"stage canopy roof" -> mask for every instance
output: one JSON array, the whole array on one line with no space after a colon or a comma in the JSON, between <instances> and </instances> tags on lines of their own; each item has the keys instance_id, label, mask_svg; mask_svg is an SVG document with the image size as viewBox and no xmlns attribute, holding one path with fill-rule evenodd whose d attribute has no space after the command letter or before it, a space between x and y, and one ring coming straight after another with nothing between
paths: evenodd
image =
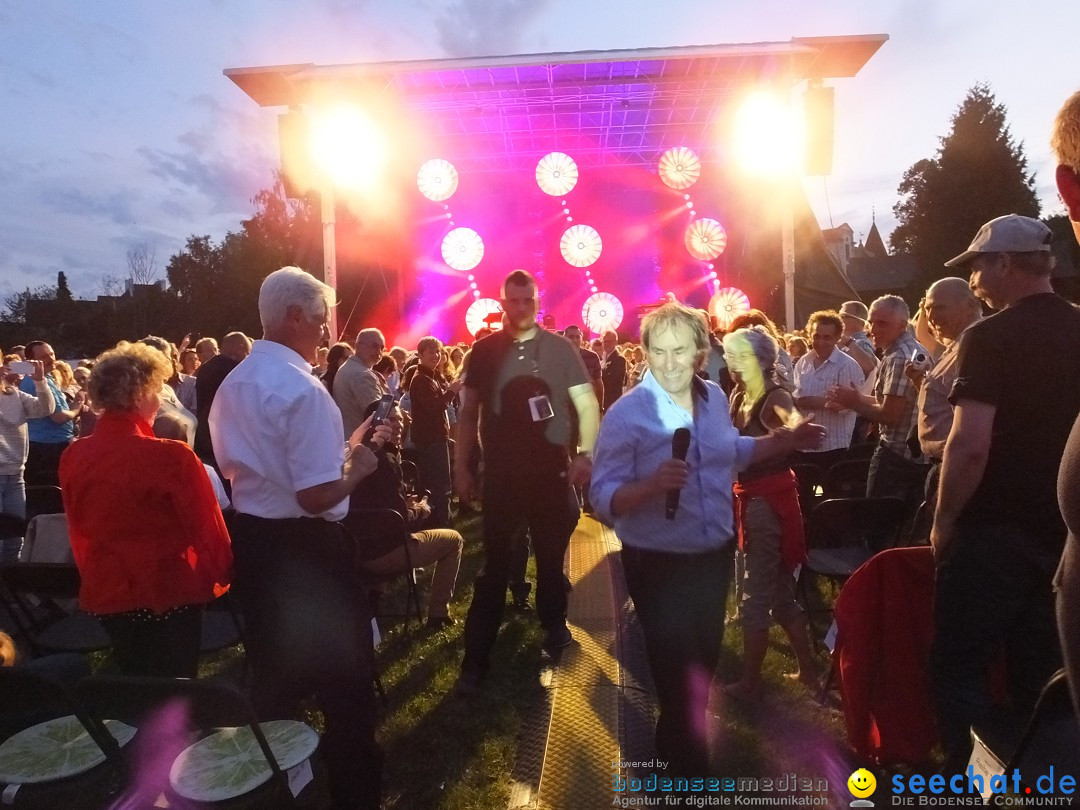
<instances>
[{"instance_id":1,"label":"stage canopy roof","mask_svg":"<svg viewBox=\"0 0 1080 810\"><path fill-rule=\"evenodd\" d=\"M733 91L769 83L785 90L801 81L853 77L889 37L883 34L796 38L786 42L769 42L335 65L302 64L228 69L223 73L263 107L302 107L327 98L403 106L423 118L433 140L443 144L460 171L503 171L535 165L537 155L554 149L571 154L580 165L655 164L659 154L672 146L708 144L717 115ZM706 148L700 156L707 163L712 156Z\"/></svg>"}]
</instances>

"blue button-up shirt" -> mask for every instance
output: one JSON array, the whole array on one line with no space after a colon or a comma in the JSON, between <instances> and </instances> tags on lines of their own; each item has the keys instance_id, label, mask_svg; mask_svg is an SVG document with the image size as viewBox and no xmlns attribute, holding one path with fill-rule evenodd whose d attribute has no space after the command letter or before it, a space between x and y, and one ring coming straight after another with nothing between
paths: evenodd
<instances>
[{"instance_id":1,"label":"blue button-up shirt","mask_svg":"<svg viewBox=\"0 0 1080 810\"><path fill-rule=\"evenodd\" d=\"M731 423L727 398L716 383L694 379L694 415L677 405L651 374L646 373L641 383L622 396L604 416L596 444L589 500L600 516L614 527L624 546L675 553L697 553L716 550L731 542L733 530L732 486L736 473L750 464L754 450L754 438L741 436ZM618 487L653 475L664 460L672 457L672 436L676 428L688 428L692 436L687 458L690 469L689 480L681 492L680 504L674 520L665 519L665 497L659 494L632 510L614 517L611 512L611 499Z\"/></svg>"}]
</instances>

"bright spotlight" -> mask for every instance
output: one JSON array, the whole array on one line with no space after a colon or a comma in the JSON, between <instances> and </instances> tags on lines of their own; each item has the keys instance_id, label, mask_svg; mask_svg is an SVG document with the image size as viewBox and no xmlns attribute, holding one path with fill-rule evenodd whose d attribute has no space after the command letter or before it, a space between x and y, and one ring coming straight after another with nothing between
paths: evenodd
<instances>
[{"instance_id":1,"label":"bright spotlight","mask_svg":"<svg viewBox=\"0 0 1080 810\"><path fill-rule=\"evenodd\" d=\"M339 185L367 191L376 185L387 161L387 145L383 135L370 117L359 108L349 105L343 105L312 114L310 146L312 159L325 175Z\"/></svg>"},{"instance_id":2,"label":"bright spotlight","mask_svg":"<svg viewBox=\"0 0 1080 810\"><path fill-rule=\"evenodd\" d=\"M789 171L795 166L798 153L797 148L801 138L798 123L786 100L775 94L762 91L754 93L746 97L737 112L735 128L734 151L737 160L746 171L760 175L779 175Z\"/></svg>"}]
</instances>

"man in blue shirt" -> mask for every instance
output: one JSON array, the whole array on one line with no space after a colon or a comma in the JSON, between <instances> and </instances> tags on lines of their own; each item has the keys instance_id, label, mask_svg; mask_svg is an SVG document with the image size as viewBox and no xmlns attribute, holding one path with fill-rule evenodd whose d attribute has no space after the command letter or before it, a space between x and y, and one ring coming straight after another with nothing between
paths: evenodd
<instances>
[{"instance_id":1,"label":"man in blue shirt","mask_svg":"<svg viewBox=\"0 0 1080 810\"><path fill-rule=\"evenodd\" d=\"M708 775L706 718L709 691L722 641L727 590L733 574L733 534L732 485L736 472L753 462L819 446L826 433L820 425L805 423L760 437L742 437L730 422L727 398L718 385L695 376L710 347L705 326L697 311L672 302L648 314L641 324L648 369L641 382L615 402L600 426L592 478L592 500L598 514L613 525L623 545L622 560L629 592L641 622L660 710L656 733L657 756L668 763L667 776L704 777ZM672 458L672 433L681 427L691 432L686 461ZM673 518L665 517L667 493L681 489L681 499Z\"/></svg>"},{"instance_id":2,"label":"man in blue shirt","mask_svg":"<svg viewBox=\"0 0 1080 810\"><path fill-rule=\"evenodd\" d=\"M81 390L71 405L51 375L56 363L55 351L47 342L36 340L26 344L26 359L40 361L44 364L45 379L55 399L55 410L48 416L28 420L29 451L25 471L25 480L28 485L46 485L59 486L58 471L60 456L74 437L75 420L81 411L85 395ZM20 389L32 395L36 392L35 382L27 375L20 383Z\"/></svg>"}]
</instances>

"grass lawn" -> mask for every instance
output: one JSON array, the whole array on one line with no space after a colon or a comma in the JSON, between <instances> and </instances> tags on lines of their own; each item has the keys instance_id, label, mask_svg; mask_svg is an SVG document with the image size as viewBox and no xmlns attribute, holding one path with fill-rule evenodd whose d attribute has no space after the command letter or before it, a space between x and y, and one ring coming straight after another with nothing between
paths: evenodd
<instances>
[{"instance_id":1,"label":"grass lawn","mask_svg":"<svg viewBox=\"0 0 1080 810\"><path fill-rule=\"evenodd\" d=\"M492 670L481 695L465 701L451 694L461 661L464 617L472 595L472 584L482 564L479 518L473 516L457 522L466 542L458 585L450 611L458 624L437 633L399 620L383 621L383 640L376 657L388 701L378 731L385 753L383 805L386 810L481 810L507 807L522 718L543 695L539 683L541 630L534 616L518 616L509 610L492 657ZM831 785L843 786L854 767L844 744L843 720L834 697L823 704L807 690L782 676L796 666L783 634L774 627L764 669L765 697L759 705L747 706L725 698L717 687L714 694L716 772L726 776L828 776ZM737 622L727 627L717 684L738 679L742 639ZM204 662L202 674L239 672L239 652L234 648ZM391 610L403 602L403 593L390 592L383 600ZM421 577L422 601L427 593L427 578ZM321 718L311 711L310 720L320 728Z\"/></svg>"}]
</instances>

